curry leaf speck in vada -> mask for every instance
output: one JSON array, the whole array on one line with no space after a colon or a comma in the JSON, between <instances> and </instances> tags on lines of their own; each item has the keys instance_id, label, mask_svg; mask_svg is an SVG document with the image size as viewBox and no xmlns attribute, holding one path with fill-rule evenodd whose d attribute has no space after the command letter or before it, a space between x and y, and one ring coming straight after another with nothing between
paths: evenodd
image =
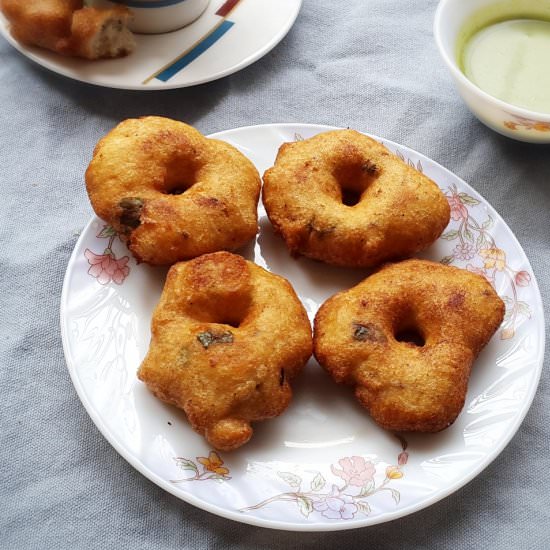
<instances>
[{"instance_id":1,"label":"curry leaf speck in vada","mask_svg":"<svg viewBox=\"0 0 550 550\"><path fill-rule=\"evenodd\" d=\"M234 147L225 142L207 138L188 124L166 118L151 116L123 121L98 142L86 173L86 187L94 211L120 234L137 260L154 265L166 265L220 250L235 250L253 238L257 232L257 206L261 184L260 176L253 164Z\"/></svg>"}]
</instances>

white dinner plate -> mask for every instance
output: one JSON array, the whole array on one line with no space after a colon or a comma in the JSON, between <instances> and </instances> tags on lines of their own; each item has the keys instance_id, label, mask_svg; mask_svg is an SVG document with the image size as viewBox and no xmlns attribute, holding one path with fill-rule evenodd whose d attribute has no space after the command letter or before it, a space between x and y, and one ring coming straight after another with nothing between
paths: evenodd
<instances>
[{"instance_id":1,"label":"white dinner plate","mask_svg":"<svg viewBox=\"0 0 550 550\"><path fill-rule=\"evenodd\" d=\"M7 40L26 57L55 72L73 79L106 87L139 90L156 90L186 87L211 81L231 74L249 65L263 56L276 46L289 31L298 15L303 0L238 0L212 0L205 12L193 23L177 31L155 35L136 35L137 43L136 50L128 56L117 59L90 61L62 56L46 50L21 44L10 35L6 19L0 13L0 31Z\"/></svg>"},{"instance_id":2,"label":"white dinner plate","mask_svg":"<svg viewBox=\"0 0 550 550\"><path fill-rule=\"evenodd\" d=\"M498 213L469 185L428 158L399 144L380 140L407 162L436 181L452 206L452 221L441 237L423 257L452 264L486 275L508 306L505 321L474 365L465 406L454 425L440 433L396 435L379 428L356 402L351 389L335 385L312 358L295 385L295 396L288 410L278 418L256 424L252 441L232 453L216 453L190 428L182 412L156 399L136 377L136 371L149 346L151 314L162 288L166 270L135 263L125 246L101 220L95 217L82 232L68 265L61 303L61 327L68 368L79 396L96 425L118 452L150 480L181 499L210 512L245 523L286 530L323 531L357 528L395 519L431 505L470 481L498 456L519 427L534 397L542 367L544 348L544 320L540 294L525 252ZM275 235L260 204L260 233L242 254L267 269L289 278L312 319L325 298L362 280L367 271L336 268L302 258L291 259L282 240ZM254 162L261 173L271 165L281 143L310 137L328 127L297 124L275 124L229 130L215 135L237 147Z\"/></svg>"}]
</instances>

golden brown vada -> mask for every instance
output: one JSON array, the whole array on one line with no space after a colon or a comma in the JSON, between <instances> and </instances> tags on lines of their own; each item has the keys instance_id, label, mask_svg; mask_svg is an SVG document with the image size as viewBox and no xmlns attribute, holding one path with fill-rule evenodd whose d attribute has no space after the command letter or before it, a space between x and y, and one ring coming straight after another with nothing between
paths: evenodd
<instances>
[{"instance_id":1,"label":"golden brown vada","mask_svg":"<svg viewBox=\"0 0 550 550\"><path fill-rule=\"evenodd\" d=\"M131 14L126 7L118 6L108 9L83 7L83 0L0 0L0 9L10 23L10 32L15 39L23 44L32 45L47 49L63 55L94 59L116 57L129 54L135 47L135 39L127 27Z\"/></svg>"},{"instance_id":2,"label":"golden brown vada","mask_svg":"<svg viewBox=\"0 0 550 550\"><path fill-rule=\"evenodd\" d=\"M125 6L115 6L109 9L85 7L74 12L71 27L71 33L68 50L64 54L92 60L98 59L122 57L134 51L136 44L134 36L127 26L133 16Z\"/></svg>"},{"instance_id":3,"label":"golden brown vada","mask_svg":"<svg viewBox=\"0 0 550 550\"><path fill-rule=\"evenodd\" d=\"M292 394L290 383L310 358L312 345L311 328L306 312L288 281L234 254L227 252L218 252L174 265L170 268L162 295L152 320L152 336L149 350L139 369L138 376L157 397L184 410L192 427L219 450L233 450L248 441L252 434L251 422L274 417L282 413L289 403Z\"/></svg>"},{"instance_id":4,"label":"golden brown vada","mask_svg":"<svg viewBox=\"0 0 550 550\"><path fill-rule=\"evenodd\" d=\"M134 256L140 261L156 265L166 265L220 250L235 250L254 237L257 231L257 206L261 184L260 178L254 165L234 147L222 141L207 138L188 124L161 117L149 117L125 120L98 142L86 174L86 186L92 206L97 215L111 225L127 243Z\"/></svg>"},{"instance_id":5,"label":"golden brown vada","mask_svg":"<svg viewBox=\"0 0 550 550\"><path fill-rule=\"evenodd\" d=\"M356 396L378 424L389 430L404 431L437 432L452 424L463 407L471 368L475 359L502 322L505 306L485 277L458 268L422 260L413 259L384 267L351 289L337 294L325 302L316 315L314 326L314 355L336 382L354 385Z\"/></svg>"},{"instance_id":6,"label":"golden brown vada","mask_svg":"<svg viewBox=\"0 0 550 550\"><path fill-rule=\"evenodd\" d=\"M274 166L264 173L263 201L269 218L277 232L281 234L292 254L305 256L332 264L351 267L370 267L387 260L408 257L426 248L438 238L449 221L450 209L447 201L440 189L433 181L404 162L377 141L353 130L336 130L319 134L306 140L283 144L279 150Z\"/></svg>"}]
</instances>

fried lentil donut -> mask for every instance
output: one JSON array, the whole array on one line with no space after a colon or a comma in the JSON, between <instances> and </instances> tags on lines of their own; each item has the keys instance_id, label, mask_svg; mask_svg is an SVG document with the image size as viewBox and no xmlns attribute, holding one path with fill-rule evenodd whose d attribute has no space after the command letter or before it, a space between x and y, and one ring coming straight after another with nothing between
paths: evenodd
<instances>
[{"instance_id":1,"label":"fried lentil donut","mask_svg":"<svg viewBox=\"0 0 550 550\"><path fill-rule=\"evenodd\" d=\"M257 170L251 162L234 147L222 141L207 138L187 124L165 118L149 116L143 118L125 120L100 140L95 149L93 158L86 172L86 186L94 211L120 234L137 260L155 265L168 265L206 253L222 250L234 250L253 238L257 231L257 206L261 184Z\"/></svg>"},{"instance_id":2,"label":"fried lentil donut","mask_svg":"<svg viewBox=\"0 0 550 550\"><path fill-rule=\"evenodd\" d=\"M218 252L176 264L170 268L162 295L152 320L152 337L149 350L139 369L138 376L157 397L184 410L193 428L218 450L233 450L248 441L252 434L251 422L274 417L282 413L289 403L292 394L289 382L299 373L311 355L312 347L311 328L305 311L288 281L230 252Z\"/></svg>"},{"instance_id":3,"label":"fried lentil donut","mask_svg":"<svg viewBox=\"0 0 550 550\"><path fill-rule=\"evenodd\" d=\"M351 267L370 267L390 259L399 259L410 256L426 248L438 238L449 221L450 209L447 201L439 188L433 181L404 162L377 141L353 130L336 130L319 134L307 140L283 144L279 150L274 167L264 173L263 201L269 218L277 232L281 234L292 254L305 256L332 264Z\"/></svg>"},{"instance_id":4,"label":"fried lentil donut","mask_svg":"<svg viewBox=\"0 0 550 550\"><path fill-rule=\"evenodd\" d=\"M331 375L336 382L354 385L356 397L370 412L373 419L386 429L400 431L437 432L452 424L463 407L471 368L475 359L503 321L504 304L485 277L457 268L422 260L413 259L386 266L351 289L337 294L325 302L316 315L314 326L314 353L319 362Z\"/></svg>"},{"instance_id":5,"label":"fried lentil donut","mask_svg":"<svg viewBox=\"0 0 550 550\"><path fill-rule=\"evenodd\" d=\"M131 53L135 47L135 38L127 26L132 15L124 5L106 9L83 7L83 0L0 0L0 9L10 23L10 32L18 42L47 49L63 55L94 59L117 57Z\"/></svg>"}]
</instances>

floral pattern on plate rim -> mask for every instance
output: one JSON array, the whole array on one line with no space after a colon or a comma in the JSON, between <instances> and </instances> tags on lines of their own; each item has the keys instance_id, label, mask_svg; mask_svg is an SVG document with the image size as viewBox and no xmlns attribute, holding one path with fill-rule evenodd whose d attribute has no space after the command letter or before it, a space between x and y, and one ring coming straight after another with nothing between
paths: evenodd
<instances>
[{"instance_id":1,"label":"floral pattern on plate rim","mask_svg":"<svg viewBox=\"0 0 550 550\"><path fill-rule=\"evenodd\" d=\"M103 225L102 229L95 236L100 239L109 239L108 243L102 254L97 254L87 248L84 253L89 265L88 274L97 279L100 284L106 285L112 282L121 285L129 274L130 270L128 265L129 257L125 256L117 258L113 251L113 244L118 235L114 229L108 225Z\"/></svg>"},{"instance_id":2,"label":"floral pattern on plate rim","mask_svg":"<svg viewBox=\"0 0 550 550\"><path fill-rule=\"evenodd\" d=\"M400 499L400 493L397 489L387 486L393 481L404 477L403 468L408 460L407 441L398 435L402 448L395 465L387 465L383 470L383 479L377 483L375 477L378 472L376 463L361 456L344 457L338 460L338 465L331 464L330 469L333 475L340 479L332 482L328 491L329 482L319 470L314 472L307 491L302 489L304 482L303 478L295 473L287 471L278 471L277 475L292 489L267 498L257 504L239 509L242 513L262 508L274 502L293 502L305 518L309 518L311 514L316 513L332 520L345 520L352 519L358 514L370 515L371 509L367 499L377 493L387 491L398 506ZM217 452L212 450L207 458L199 456L194 460L183 457L175 457L174 461L179 468L193 475L170 481L175 484L186 482L214 480L220 482L231 480L230 472Z\"/></svg>"},{"instance_id":3,"label":"floral pattern on plate rim","mask_svg":"<svg viewBox=\"0 0 550 550\"><path fill-rule=\"evenodd\" d=\"M532 130L540 132L550 132L550 122L542 122L514 115L508 114L516 120L508 120L504 121L504 125L507 129L515 131L523 129L524 130Z\"/></svg>"},{"instance_id":4,"label":"floral pattern on plate rim","mask_svg":"<svg viewBox=\"0 0 550 550\"><path fill-rule=\"evenodd\" d=\"M211 451L208 457L197 456L196 461L183 457L175 457L174 460L177 466L184 471L190 471L194 475L184 478L171 480L172 483L178 483L194 481L217 480L219 481L232 479L229 475L230 472L228 468L224 466L224 462L216 451Z\"/></svg>"},{"instance_id":5,"label":"floral pattern on plate rim","mask_svg":"<svg viewBox=\"0 0 550 550\"><path fill-rule=\"evenodd\" d=\"M344 457L338 460L338 465L332 464L330 468L332 475L341 479L331 481L327 480L320 471L314 471L308 489L303 489L304 479L295 473L286 471L278 471L277 475L290 487L289 491L283 492L267 498L256 504L240 509L241 513L259 509L276 502L289 502L295 504L302 515L308 520L312 514L319 514L330 520L351 520L358 514L369 515L372 511L367 499L378 493L385 491L389 492L397 507L400 501L400 493L397 489L388 486L392 481L400 479L404 476L403 468L408 460L407 443L403 438L399 437L402 449L397 458L397 464L384 467L383 479L377 483L375 476L379 473L376 463L361 456Z\"/></svg>"},{"instance_id":6,"label":"floral pattern on plate rim","mask_svg":"<svg viewBox=\"0 0 550 550\"><path fill-rule=\"evenodd\" d=\"M531 318L531 309L528 303L519 299L518 287L526 287L530 285L532 277L526 270L514 271L507 262L506 252L498 246L489 230L495 222L489 214L481 222L472 215L473 208L481 202L464 192L459 192L456 186L452 185L445 190L445 194L451 209L451 223L440 238L449 241L458 241L451 253L440 260L444 264L459 262L468 270L483 276L496 288L497 278L505 278L511 290L511 296L505 295L500 296L506 305L506 314L500 330L500 339L507 340L513 338L515 334L517 324L521 317Z\"/></svg>"}]
</instances>

